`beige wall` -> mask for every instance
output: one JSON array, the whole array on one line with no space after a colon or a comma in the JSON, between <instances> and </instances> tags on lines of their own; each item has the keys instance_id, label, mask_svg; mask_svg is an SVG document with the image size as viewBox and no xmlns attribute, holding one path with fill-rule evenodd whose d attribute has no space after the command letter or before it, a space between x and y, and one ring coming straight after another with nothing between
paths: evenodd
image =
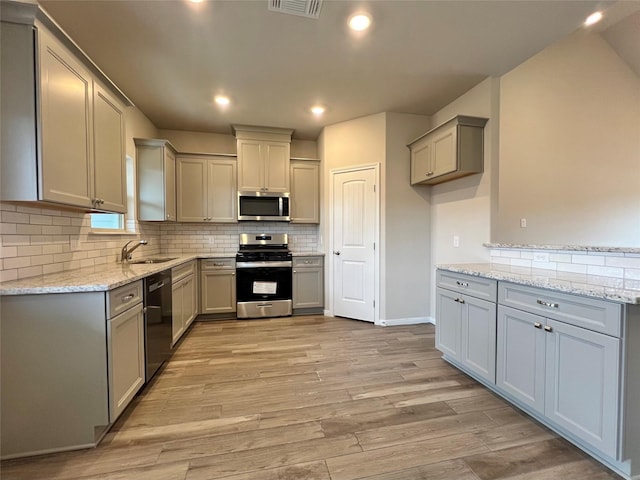
<instances>
[{"instance_id":1,"label":"beige wall","mask_svg":"<svg viewBox=\"0 0 640 480\"><path fill-rule=\"evenodd\" d=\"M125 110L126 142L126 154L132 158L135 158L136 152L135 144L132 138L157 138L158 134L158 131L154 124L136 107L130 107Z\"/></svg>"},{"instance_id":2,"label":"beige wall","mask_svg":"<svg viewBox=\"0 0 640 480\"><path fill-rule=\"evenodd\" d=\"M425 320L429 311L429 301L428 290L430 266L430 206L428 189L410 186L410 152L406 145L411 141L430 129L431 121L429 116L392 113L386 113L386 131L385 160L383 192L381 242L384 248L381 252L381 316L388 324L397 319L416 319Z\"/></svg>"},{"instance_id":3,"label":"beige wall","mask_svg":"<svg viewBox=\"0 0 640 480\"><path fill-rule=\"evenodd\" d=\"M551 46L501 77L499 216L492 238L493 242L538 244L565 244L640 247L640 80L599 35L581 30ZM520 218L527 218L527 228L520 228Z\"/></svg>"},{"instance_id":4,"label":"beige wall","mask_svg":"<svg viewBox=\"0 0 640 480\"><path fill-rule=\"evenodd\" d=\"M380 164L380 228L379 265L380 283L379 310L380 320L388 321L414 319L424 320L428 316L429 300L426 289L429 275L429 204L427 191L411 187L409 183L410 164L407 143L427 130L430 125L430 117L408 114L381 113L344 122L324 128L318 142L318 148L323 164L323 184L322 235L328 248L330 241L329 213L331 170L366 164ZM327 306L332 301L328 275L326 281ZM332 258L328 255L327 262L332 262Z\"/></svg>"},{"instance_id":5,"label":"beige wall","mask_svg":"<svg viewBox=\"0 0 640 480\"><path fill-rule=\"evenodd\" d=\"M467 263L488 262L490 253L481 245L490 241L492 200L496 197L497 154L499 115L499 96L500 80L496 78L489 78L442 109L433 116L433 126L438 125L458 114L482 117L489 119L484 129L484 172L430 187L431 215L431 261L433 265L451 263ZM435 299L435 270L432 270L430 284L431 298ZM453 247L453 236L459 236L459 247ZM431 313L435 316L435 302L431 303Z\"/></svg>"}]
</instances>

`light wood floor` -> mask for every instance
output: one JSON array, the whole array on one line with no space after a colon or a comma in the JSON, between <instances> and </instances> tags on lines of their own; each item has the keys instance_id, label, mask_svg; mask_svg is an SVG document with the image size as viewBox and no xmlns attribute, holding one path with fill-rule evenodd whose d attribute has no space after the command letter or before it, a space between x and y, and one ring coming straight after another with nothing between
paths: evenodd
<instances>
[{"instance_id":1,"label":"light wood floor","mask_svg":"<svg viewBox=\"0 0 640 480\"><path fill-rule=\"evenodd\" d=\"M202 480L352 480L491 480L495 479L540 480L599 480L620 478L565 441L522 414L440 359L434 347L434 326L428 325L383 328L351 320L309 316L277 319L196 323L159 376L137 397L98 448L2 462L1 479Z\"/></svg>"}]
</instances>

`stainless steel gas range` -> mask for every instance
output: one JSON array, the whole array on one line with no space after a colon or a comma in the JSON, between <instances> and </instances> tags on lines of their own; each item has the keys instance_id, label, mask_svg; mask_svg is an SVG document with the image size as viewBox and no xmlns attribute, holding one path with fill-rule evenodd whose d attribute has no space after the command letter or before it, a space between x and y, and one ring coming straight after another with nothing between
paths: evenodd
<instances>
[{"instance_id":1,"label":"stainless steel gas range","mask_svg":"<svg viewBox=\"0 0 640 480\"><path fill-rule=\"evenodd\" d=\"M292 315L292 255L288 248L288 234L240 234L239 250L236 256L237 318L258 318L284 316Z\"/></svg>"}]
</instances>

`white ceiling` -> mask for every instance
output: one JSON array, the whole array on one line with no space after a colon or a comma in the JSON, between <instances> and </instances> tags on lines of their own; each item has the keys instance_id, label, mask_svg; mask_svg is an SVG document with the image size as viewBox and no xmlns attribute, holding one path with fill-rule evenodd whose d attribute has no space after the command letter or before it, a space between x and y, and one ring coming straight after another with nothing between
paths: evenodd
<instances>
[{"instance_id":1,"label":"white ceiling","mask_svg":"<svg viewBox=\"0 0 640 480\"><path fill-rule=\"evenodd\" d=\"M41 4L67 32L158 128L231 134L231 123L293 128L295 139L316 139L323 126L382 111L430 115L487 77L503 74L553 42L576 30L589 13L612 2L583 0L421 1L375 1L325 0L318 20L268 11L268 0L207 0L198 5L181 0L125 0L115 1L41 0ZM373 14L373 26L365 35L355 35L346 28L346 20L354 10L365 10ZM213 95L220 93L230 95L233 104L223 111L213 103ZM315 103L325 104L328 110L320 120L307 111Z\"/></svg>"}]
</instances>

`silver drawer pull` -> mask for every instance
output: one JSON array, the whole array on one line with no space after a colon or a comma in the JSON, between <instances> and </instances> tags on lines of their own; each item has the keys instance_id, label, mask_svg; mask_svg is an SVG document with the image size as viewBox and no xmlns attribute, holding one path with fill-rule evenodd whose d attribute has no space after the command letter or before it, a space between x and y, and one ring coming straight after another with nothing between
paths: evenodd
<instances>
[{"instance_id":1,"label":"silver drawer pull","mask_svg":"<svg viewBox=\"0 0 640 480\"><path fill-rule=\"evenodd\" d=\"M539 299L537 300L537 304L548 307L553 308L558 308L560 304L547 302Z\"/></svg>"},{"instance_id":2,"label":"silver drawer pull","mask_svg":"<svg viewBox=\"0 0 640 480\"><path fill-rule=\"evenodd\" d=\"M542 329L542 324L539 322L535 322L534 325L534 327L538 329Z\"/></svg>"},{"instance_id":3,"label":"silver drawer pull","mask_svg":"<svg viewBox=\"0 0 640 480\"><path fill-rule=\"evenodd\" d=\"M125 296L124 295L121 299L121 302L124 303L134 298L136 296L133 294L129 294Z\"/></svg>"},{"instance_id":4,"label":"silver drawer pull","mask_svg":"<svg viewBox=\"0 0 640 480\"><path fill-rule=\"evenodd\" d=\"M547 325L545 325L544 328L545 331L548 332L552 332L552 327Z\"/></svg>"},{"instance_id":5,"label":"silver drawer pull","mask_svg":"<svg viewBox=\"0 0 640 480\"><path fill-rule=\"evenodd\" d=\"M465 300L460 298L455 298L454 301L458 303L464 304L465 302Z\"/></svg>"},{"instance_id":6,"label":"silver drawer pull","mask_svg":"<svg viewBox=\"0 0 640 480\"><path fill-rule=\"evenodd\" d=\"M426 176L430 176L434 175L434 172L432 171L430 171L426 173Z\"/></svg>"},{"instance_id":7,"label":"silver drawer pull","mask_svg":"<svg viewBox=\"0 0 640 480\"><path fill-rule=\"evenodd\" d=\"M216 266L224 266L224 263L220 262L214 262L213 265Z\"/></svg>"},{"instance_id":8,"label":"silver drawer pull","mask_svg":"<svg viewBox=\"0 0 640 480\"><path fill-rule=\"evenodd\" d=\"M257 307L267 308L268 306L268 308L273 307L273 305L269 303L263 303L261 304L257 304Z\"/></svg>"},{"instance_id":9,"label":"silver drawer pull","mask_svg":"<svg viewBox=\"0 0 640 480\"><path fill-rule=\"evenodd\" d=\"M470 285L466 282L456 281L456 284L459 286L463 287L467 287Z\"/></svg>"}]
</instances>

